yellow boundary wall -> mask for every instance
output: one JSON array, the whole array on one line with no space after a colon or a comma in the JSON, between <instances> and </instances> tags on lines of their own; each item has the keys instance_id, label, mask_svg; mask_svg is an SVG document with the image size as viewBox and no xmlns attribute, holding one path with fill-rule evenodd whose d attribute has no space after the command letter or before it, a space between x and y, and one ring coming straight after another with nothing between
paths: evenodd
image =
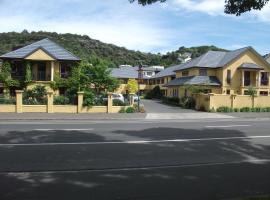
<instances>
[{"instance_id":1,"label":"yellow boundary wall","mask_svg":"<svg viewBox=\"0 0 270 200\"><path fill-rule=\"evenodd\" d=\"M23 105L22 102L22 91L20 91L22 90L16 91L16 105L10 105L0 104L0 113L54 113L118 113L122 108L126 108L128 106L113 106L112 103L113 103L112 98L112 93L108 93L108 102L107 106L97 106L87 107L83 106L83 92L78 92L78 105L53 105L53 96L54 96L52 92L48 92L47 99L47 105Z\"/></svg>"},{"instance_id":2,"label":"yellow boundary wall","mask_svg":"<svg viewBox=\"0 0 270 200\"><path fill-rule=\"evenodd\" d=\"M194 94L193 96L195 100L196 104L196 109L199 110L205 110L207 111L211 109L216 109L220 107L224 106L232 108L255 107L270 107L270 96L257 96L253 97L246 95L236 95L210 94Z\"/></svg>"}]
</instances>

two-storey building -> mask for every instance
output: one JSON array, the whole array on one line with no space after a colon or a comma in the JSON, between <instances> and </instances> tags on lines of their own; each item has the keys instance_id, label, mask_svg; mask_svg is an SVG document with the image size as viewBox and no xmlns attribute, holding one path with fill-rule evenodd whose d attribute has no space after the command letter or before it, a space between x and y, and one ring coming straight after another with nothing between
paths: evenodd
<instances>
[{"instance_id":1,"label":"two-storey building","mask_svg":"<svg viewBox=\"0 0 270 200\"><path fill-rule=\"evenodd\" d=\"M268 62L251 47L247 47L232 51L227 52L219 51L209 51L201 56L183 64L174 67L174 71L176 74L176 78L165 85L168 89L167 92L167 96L174 96L181 97L189 95L187 86L199 86L203 85L209 87L209 93L224 94L231 94L246 95L250 87L256 89L258 95L268 96L270 91L269 79L270 65Z\"/></svg>"},{"instance_id":2,"label":"two-storey building","mask_svg":"<svg viewBox=\"0 0 270 200\"><path fill-rule=\"evenodd\" d=\"M41 84L49 87L50 82L54 80L54 76L57 75L63 78L67 77L70 72L72 67L76 65L80 62L80 58L74 55L59 45L49 39L46 38L26 46L10 52L0 56L0 59L4 62L2 63L9 62L11 65L11 76L15 79L23 80L25 75L26 65L30 64L32 75L33 85L37 84ZM11 94L14 94L14 90L19 88L11 88ZM4 91L1 88L0 91Z\"/></svg>"}]
</instances>

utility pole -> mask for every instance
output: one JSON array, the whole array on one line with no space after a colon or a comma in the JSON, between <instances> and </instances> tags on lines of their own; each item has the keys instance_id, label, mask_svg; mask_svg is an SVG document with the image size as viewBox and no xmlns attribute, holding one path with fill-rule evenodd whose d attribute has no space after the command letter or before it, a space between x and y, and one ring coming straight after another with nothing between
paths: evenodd
<instances>
[{"instance_id":1,"label":"utility pole","mask_svg":"<svg viewBox=\"0 0 270 200\"><path fill-rule=\"evenodd\" d=\"M142 62L140 62L138 70L138 94L137 92L138 99L138 103L137 101L138 105L138 112L140 112L140 83L142 82L143 78L143 67L141 63Z\"/></svg>"}]
</instances>

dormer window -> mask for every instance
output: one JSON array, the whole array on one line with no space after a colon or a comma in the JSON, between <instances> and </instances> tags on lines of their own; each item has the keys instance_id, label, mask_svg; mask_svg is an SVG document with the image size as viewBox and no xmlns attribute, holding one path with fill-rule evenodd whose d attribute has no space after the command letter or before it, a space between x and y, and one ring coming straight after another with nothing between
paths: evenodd
<instances>
[{"instance_id":1,"label":"dormer window","mask_svg":"<svg viewBox=\"0 0 270 200\"><path fill-rule=\"evenodd\" d=\"M189 71L183 71L182 74L182 76L188 76L189 75Z\"/></svg>"},{"instance_id":2,"label":"dormer window","mask_svg":"<svg viewBox=\"0 0 270 200\"><path fill-rule=\"evenodd\" d=\"M207 76L207 69L206 68L203 68L199 69L199 76Z\"/></svg>"}]
</instances>

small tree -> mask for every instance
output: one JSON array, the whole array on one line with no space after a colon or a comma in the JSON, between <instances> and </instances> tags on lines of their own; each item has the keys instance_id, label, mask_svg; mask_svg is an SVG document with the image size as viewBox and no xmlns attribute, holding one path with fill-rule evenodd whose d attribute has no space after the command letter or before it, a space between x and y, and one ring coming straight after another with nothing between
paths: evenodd
<instances>
[{"instance_id":1,"label":"small tree","mask_svg":"<svg viewBox=\"0 0 270 200\"><path fill-rule=\"evenodd\" d=\"M254 87L250 86L247 91L247 95L251 96L252 97L256 97L257 95L257 91Z\"/></svg>"},{"instance_id":2,"label":"small tree","mask_svg":"<svg viewBox=\"0 0 270 200\"><path fill-rule=\"evenodd\" d=\"M127 87L128 92L131 93L136 93L138 90L138 82L134 79L129 79L126 87Z\"/></svg>"},{"instance_id":3,"label":"small tree","mask_svg":"<svg viewBox=\"0 0 270 200\"><path fill-rule=\"evenodd\" d=\"M7 91L12 87L20 87L20 82L18 80L14 80L11 76L11 66L9 62L4 62L1 68L0 77L0 82L2 82L4 87L6 91L6 95L7 95Z\"/></svg>"},{"instance_id":4,"label":"small tree","mask_svg":"<svg viewBox=\"0 0 270 200\"><path fill-rule=\"evenodd\" d=\"M24 83L24 87L27 88L27 87L32 81L32 73L31 66L29 62L28 61L26 65L25 78Z\"/></svg>"}]
</instances>

